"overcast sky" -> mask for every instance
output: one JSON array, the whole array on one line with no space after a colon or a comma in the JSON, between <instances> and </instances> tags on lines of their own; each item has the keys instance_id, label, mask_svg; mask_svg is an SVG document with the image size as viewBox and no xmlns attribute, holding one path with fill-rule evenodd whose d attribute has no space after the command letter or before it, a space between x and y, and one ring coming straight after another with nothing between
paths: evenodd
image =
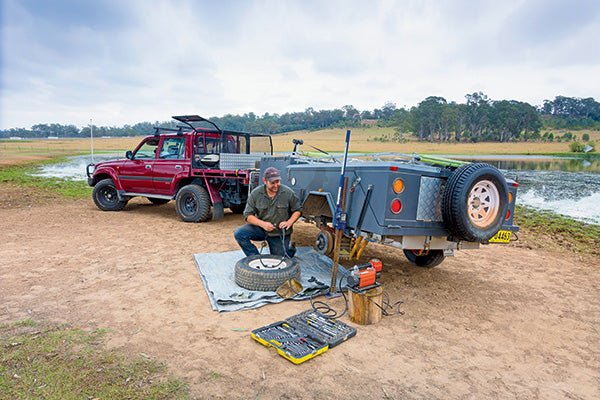
<instances>
[{"instance_id":1,"label":"overcast sky","mask_svg":"<svg viewBox=\"0 0 600 400\"><path fill-rule=\"evenodd\" d=\"M100 0L96 1L2 0L1 48L0 128L27 127L37 123L88 124L118 126L144 121L166 121L174 114L199 114L206 117L253 112L257 114L338 108L350 104L361 110L379 108L389 101L400 107L411 107L432 94L463 103L465 94L481 90L493 100L512 99L539 105L557 95L600 98L600 0L412 1L310 1L192 1Z\"/></svg>"}]
</instances>

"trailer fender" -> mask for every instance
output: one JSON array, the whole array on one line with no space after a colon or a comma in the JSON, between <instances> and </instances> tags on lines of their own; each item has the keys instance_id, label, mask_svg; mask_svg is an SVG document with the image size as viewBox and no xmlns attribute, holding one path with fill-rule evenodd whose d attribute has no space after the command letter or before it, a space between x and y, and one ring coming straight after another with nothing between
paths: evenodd
<instances>
[{"instance_id":1,"label":"trailer fender","mask_svg":"<svg viewBox=\"0 0 600 400\"><path fill-rule=\"evenodd\" d=\"M303 204L302 213L304 217L319 217L323 216L333 218L335 211L335 203L330 192L310 191Z\"/></svg>"}]
</instances>

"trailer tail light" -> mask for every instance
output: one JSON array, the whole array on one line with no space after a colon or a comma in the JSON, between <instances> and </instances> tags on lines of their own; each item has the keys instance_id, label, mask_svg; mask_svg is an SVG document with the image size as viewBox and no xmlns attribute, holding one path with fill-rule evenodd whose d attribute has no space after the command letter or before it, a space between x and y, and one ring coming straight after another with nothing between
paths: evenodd
<instances>
[{"instance_id":1,"label":"trailer tail light","mask_svg":"<svg viewBox=\"0 0 600 400\"><path fill-rule=\"evenodd\" d=\"M398 194L403 192L405 186L403 180L399 178L393 182L393 189L395 193L399 193Z\"/></svg>"},{"instance_id":2,"label":"trailer tail light","mask_svg":"<svg viewBox=\"0 0 600 400\"><path fill-rule=\"evenodd\" d=\"M511 211L509 210L507 210L505 221L506 220L508 221L510 219L511 215Z\"/></svg>"},{"instance_id":3,"label":"trailer tail light","mask_svg":"<svg viewBox=\"0 0 600 400\"><path fill-rule=\"evenodd\" d=\"M400 212L402 208L402 204L400 200L396 198L392 202L390 208L392 212L392 213L396 214L400 213Z\"/></svg>"},{"instance_id":4,"label":"trailer tail light","mask_svg":"<svg viewBox=\"0 0 600 400\"><path fill-rule=\"evenodd\" d=\"M508 192L508 202L509 204L512 203L513 199L513 195L512 192Z\"/></svg>"}]
</instances>

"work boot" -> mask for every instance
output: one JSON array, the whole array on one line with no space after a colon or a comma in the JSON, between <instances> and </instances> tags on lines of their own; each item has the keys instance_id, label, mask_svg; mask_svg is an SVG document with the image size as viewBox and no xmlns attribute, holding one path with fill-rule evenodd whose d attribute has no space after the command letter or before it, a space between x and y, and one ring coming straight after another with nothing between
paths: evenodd
<instances>
[{"instance_id":1,"label":"work boot","mask_svg":"<svg viewBox=\"0 0 600 400\"><path fill-rule=\"evenodd\" d=\"M295 242L290 242L289 246L287 250L287 255L291 258L293 258L295 256L297 249L296 250Z\"/></svg>"}]
</instances>

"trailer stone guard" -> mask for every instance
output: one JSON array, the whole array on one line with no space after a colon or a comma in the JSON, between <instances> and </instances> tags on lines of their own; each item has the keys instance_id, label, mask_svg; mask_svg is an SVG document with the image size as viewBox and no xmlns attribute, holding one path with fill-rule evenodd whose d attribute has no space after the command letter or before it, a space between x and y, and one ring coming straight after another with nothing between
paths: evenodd
<instances>
[{"instance_id":1,"label":"trailer stone guard","mask_svg":"<svg viewBox=\"0 0 600 400\"><path fill-rule=\"evenodd\" d=\"M90 164L87 168L88 182L93 188L93 201L103 211L121 211L132 197L141 196L158 205L175 199L177 213L184 222L202 222L223 217L225 207L238 214L243 211L249 192L258 185L266 168L275 167L282 172L282 183L293 189L303 203L303 219L319 226L320 231L315 240L315 247L321 254L330 255L334 247L334 219L336 215L336 197L342 164L333 156L317 159L297 152L302 140L293 140L294 148L290 155L274 156L270 135L223 130L213 123L197 115L172 117L183 124L177 128L156 128L155 134L144 138L134 150L126 152L126 159ZM456 250L478 248L480 244L509 242L518 228L512 224L518 183L506 178L493 166L482 163L468 163L431 157L385 153L387 154L352 155L345 172L348 182L345 198L345 221L340 242L342 258L360 258L368 243L378 243L402 249L409 261L420 267L435 267ZM216 129L198 127L206 122Z\"/></svg>"}]
</instances>

